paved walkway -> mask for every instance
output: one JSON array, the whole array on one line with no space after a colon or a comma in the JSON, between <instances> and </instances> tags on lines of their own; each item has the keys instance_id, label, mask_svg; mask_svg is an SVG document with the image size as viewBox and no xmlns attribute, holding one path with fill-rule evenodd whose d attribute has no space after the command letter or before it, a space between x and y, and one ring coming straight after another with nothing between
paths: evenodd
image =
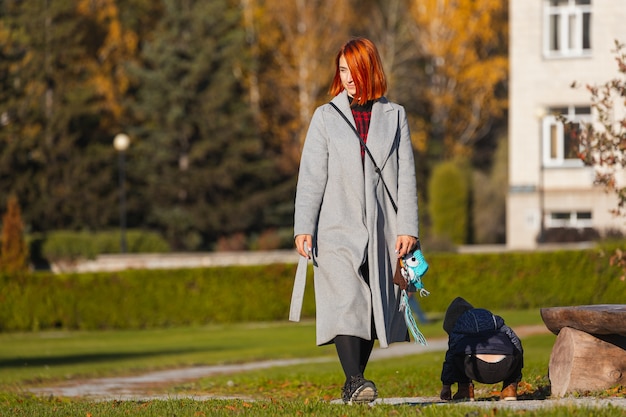
<instances>
[{"instance_id":1,"label":"paved walkway","mask_svg":"<svg viewBox=\"0 0 626 417\"><path fill-rule=\"evenodd\" d=\"M175 394L153 395L153 388L208 377L212 375L241 372L306 363L317 363L337 360L333 357L326 357L299 359L277 360L228 365L201 366L152 372L134 376L99 378L68 382L54 386L32 388L28 391L38 395L80 398L101 401L117 400L126 401L142 401L158 399L174 399L187 398L201 401L218 398L210 395L185 395ZM504 401L479 400L462 404L483 408L504 408L526 410L555 406L605 407L610 405L626 409L626 398L567 397L559 399ZM429 340L427 347L410 343L395 344L386 349L375 349L372 354L371 361L394 357L404 356L435 351L445 351L448 340L442 339ZM445 406L453 403L440 401L438 397L393 397L377 399L372 405L383 404L424 406ZM520 337L548 332L544 325L515 328ZM333 403L342 404L340 400L334 400Z\"/></svg>"},{"instance_id":2,"label":"paved walkway","mask_svg":"<svg viewBox=\"0 0 626 417\"><path fill-rule=\"evenodd\" d=\"M336 357L326 357L277 360L271 360L239 364L203 366L157 371L134 376L110 377L68 382L54 386L33 388L29 390L37 394L67 397L86 397L98 399L128 399L145 398L147 389L156 385L168 385L208 377L219 374L225 374L309 363L315 363L335 361ZM447 340L431 340L427 346L417 345L413 343L394 344L387 349L376 349L372 352L371 359L373 361L386 358L411 355L433 351L444 351L447 346Z\"/></svg>"}]
</instances>

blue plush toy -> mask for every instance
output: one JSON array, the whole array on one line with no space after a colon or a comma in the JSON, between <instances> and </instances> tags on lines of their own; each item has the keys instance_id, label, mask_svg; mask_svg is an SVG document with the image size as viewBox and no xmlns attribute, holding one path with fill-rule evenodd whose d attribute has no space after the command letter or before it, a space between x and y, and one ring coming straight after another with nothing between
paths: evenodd
<instances>
[{"instance_id":1,"label":"blue plush toy","mask_svg":"<svg viewBox=\"0 0 626 417\"><path fill-rule=\"evenodd\" d=\"M419 290L420 296L426 296L430 294L424 287L422 281L422 277L428 270L429 266L424 257L420 249L416 249L413 253L405 255L400 262L402 268L401 272L408 284L411 293Z\"/></svg>"},{"instance_id":2,"label":"blue plush toy","mask_svg":"<svg viewBox=\"0 0 626 417\"><path fill-rule=\"evenodd\" d=\"M428 271L429 266L424 257L420 249L416 249L414 252L406 255L400 260L401 273L403 277L407 282L409 292L419 292L420 296L427 296L431 293L425 289L422 280L423 275ZM401 297L400 309L404 311L405 321L414 338L415 342L419 342L423 345L427 345L426 339L420 331L416 323L409 305L409 296L406 290L402 290Z\"/></svg>"}]
</instances>

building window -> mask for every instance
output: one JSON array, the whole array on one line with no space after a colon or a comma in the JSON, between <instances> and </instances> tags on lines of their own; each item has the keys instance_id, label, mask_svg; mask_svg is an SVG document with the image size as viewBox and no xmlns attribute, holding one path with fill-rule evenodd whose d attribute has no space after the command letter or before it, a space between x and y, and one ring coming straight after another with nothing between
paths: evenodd
<instances>
[{"instance_id":1,"label":"building window","mask_svg":"<svg viewBox=\"0 0 626 417\"><path fill-rule=\"evenodd\" d=\"M547 57L572 57L587 56L591 54L591 0L544 0L544 55Z\"/></svg>"},{"instance_id":2,"label":"building window","mask_svg":"<svg viewBox=\"0 0 626 417\"><path fill-rule=\"evenodd\" d=\"M592 227L592 213L589 211L565 211L559 212L555 211L550 213L546 217L546 227L551 228L575 228L580 229Z\"/></svg>"},{"instance_id":3,"label":"building window","mask_svg":"<svg viewBox=\"0 0 626 417\"><path fill-rule=\"evenodd\" d=\"M584 165L578 156L579 152L578 141L578 137L582 128L582 124L590 123L591 119L591 109L587 106L571 106L567 107L557 107L549 109L549 115L543 118L543 130L542 137L543 147L542 151L543 165L547 167L579 167ZM559 115L565 117L569 122L565 123L561 122L558 117Z\"/></svg>"}]
</instances>

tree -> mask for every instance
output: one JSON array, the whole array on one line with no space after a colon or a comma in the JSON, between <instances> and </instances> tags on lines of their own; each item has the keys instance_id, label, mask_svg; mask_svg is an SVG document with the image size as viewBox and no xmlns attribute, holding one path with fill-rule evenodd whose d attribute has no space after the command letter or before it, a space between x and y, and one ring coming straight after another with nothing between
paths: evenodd
<instances>
[{"instance_id":1,"label":"tree","mask_svg":"<svg viewBox=\"0 0 626 417\"><path fill-rule=\"evenodd\" d=\"M424 77L416 86L415 98L423 98L430 117L423 125L427 130L424 135L434 159L450 158L456 155L471 155L473 146L490 132L495 120L504 116L507 103L505 84L508 74L507 43L507 2L499 0L411 0L410 11L416 25L414 33L414 47L424 61Z\"/></svg>"},{"instance_id":2,"label":"tree","mask_svg":"<svg viewBox=\"0 0 626 417\"><path fill-rule=\"evenodd\" d=\"M3 109L0 127L0 188L20 195L29 223L34 232L61 228L74 229L100 229L112 224L116 218L116 195L112 137L118 129L122 100L128 85L119 61L127 59L134 53L134 37L120 28L115 3L111 0L94 2L61 0L39 2L6 1L0 39L7 46L8 61L0 60L0 73L5 75L9 89L6 95L2 95Z\"/></svg>"},{"instance_id":3,"label":"tree","mask_svg":"<svg viewBox=\"0 0 626 417\"><path fill-rule=\"evenodd\" d=\"M101 230L118 226L117 170L112 138L122 130L133 138L127 155L127 207L129 228L153 228L167 235L174 248L210 248L217 239L262 233L275 228L281 231L291 227L296 176L302 142L314 108L327 100L336 49L351 36L366 36L378 44L390 83L389 98L406 106L416 151L429 157L417 167L424 184L432 164L457 153L472 153L492 124L495 112L478 124L462 111L479 106L480 114L492 108L489 99L470 101L480 75L489 74L489 82L479 81L499 99L503 95L491 72L501 61L486 59L505 50L500 34L507 24L503 9L486 0L442 1L453 15L448 21L435 12L434 1L384 0L219 0L202 2L195 0L43 0L39 1L0 0L0 186L3 205L10 192L19 196L26 225L34 232L62 229ZM436 74L456 84L464 99L451 99L445 83L427 71L441 57L451 68ZM449 32L429 26L428 12L418 21L410 10L421 5L428 8L443 26L452 26ZM457 40L438 42L439 49L421 47L441 34L457 35ZM466 145L452 146L445 138L464 138ZM476 35L476 23L493 30ZM367 19L361 19L355 8L368 9ZM470 120L463 132L455 120Z\"/></svg>"},{"instance_id":4,"label":"tree","mask_svg":"<svg viewBox=\"0 0 626 417\"><path fill-rule=\"evenodd\" d=\"M387 94L392 100L402 104L410 110L414 110L416 88L407 88L407 86L417 86L421 65L419 50L414 45L412 35L416 29L416 25L407 11L410 5L410 0L363 0L355 2L355 7L362 7L368 11L369 19L355 20L354 24L358 32L375 42L379 50L388 81L389 90Z\"/></svg>"},{"instance_id":5,"label":"tree","mask_svg":"<svg viewBox=\"0 0 626 417\"><path fill-rule=\"evenodd\" d=\"M297 168L302 144L315 107L329 99L327 93L333 74L333 59L339 47L348 39L350 27L349 0L295 0L286 2L282 0L257 0L250 5L256 5L257 53L260 86L261 130L267 144L276 148L280 156L282 172L293 175Z\"/></svg>"},{"instance_id":6,"label":"tree","mask_svg":"<svg viewBox=\"0 0 626 417\"><path fill-rule=\"evenodd\" d=\"M88 54L85 61L86 70L88 75L87 80L98 98L98 109L100 114L99 127L106 130L109 136L117 129L124 125L123 102L126 92L130 89L131 81L125 67L128 62L132 62L137 53L138 45L138 36L132 31L124 28L120 19L120 14L115 0L79 0L76 6L76 13L78 17L84 19L84 25L91 29L85 39Z\"/></svg>"},{"instance_id":7,"label":"tree","mask_svg":"<svg viewBox=\"0 0 626 417\"><path fill-rule=\"evenodd\" d=\"M153 39L145 44L141 56L141 67L136 67L134 73L138 81L137 98L133 111L141 127L134 132L137 139L129 165L129 171L146 204L147 223L164 231L173 247L180 249L207 249L220 237L241 232L250 233L266 224L277 201L285 198L279 187L272 187L281 182L272 149L265 146L256 131L246 94L244 72L249 64L240 9L235 1L166 0L164 14Z\"/></svg>"},{"instance_id":8,"label":"tree","mask_svg":"<svg viewBox=\"0 0 626 417\"><path fill-rule=\"evenodd\" d=\"M616 194L617 200L617 206L613 211L614 216L626 217L626 186L623 181L624 169L626 165L626 116L623 105L626 101L626 45L616 40L614 52L618 70L618 76L600 85L586 85L587 90L591 93L591 107L597 118L594 122L583 124L578 139L574 141L575 149L579 157L586 165L595 167L596 172L595 183L604 186L608 192ZM621 279L626 281L626 252L618 249L611 258L611 264L617 265L623 269L624 273ZM566 119L561 116L561 120L567 123ZM572 87L578 87L575 82Z\"/></svg>"},{"instance_id":9,"label":"tree","mask_svg":"<svg viewBox=\"0 0 626 417\"><path fill-rule=\"evenodd\" d=\"M21 217L21 213L18 200L15 196L11 196L8 200L6 213L3 215L2 224L2 244L0 256L0 270L11 274L24 272L28 270L28 249L24 239L24 229Z\"/></svg>"}]
</instances>

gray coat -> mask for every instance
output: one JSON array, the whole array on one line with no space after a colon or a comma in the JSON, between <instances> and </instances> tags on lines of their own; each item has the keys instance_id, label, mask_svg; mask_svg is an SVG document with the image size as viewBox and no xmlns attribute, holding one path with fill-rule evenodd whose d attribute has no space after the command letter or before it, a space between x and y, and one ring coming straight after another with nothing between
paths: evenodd
<instances>
[{"instance_id":1,"label":"gray coat","mask_svg":"<svg viewBox=\"0 0 626 417\"><path fill-rule=\"evenodd\" d=\"M315 110L302 151L295 203L294 235L313 234L313 258L316 307L316 343L320 345L332 342L336 335L350 335L368 339L372 338L372 316L380 346L387 347L389 343L408 340L407 328L402 315L398 310L400 289L391 282L396 265L395 244L398 235L418 236L418 218L415 168L408 124L404 108L383 98L373 104L367 146L375 160L398 208L397 215L368 155L361 161L360 143L354 132L332 106L326 103ZM332 100L354 125L347 95L345 91ZM302 297L293 297L291 320L298 321ZM369 268L370 286L364 281L360 268L367 261ZM300 261L296 277L305 275L306 261Z\"/></svg>"}]
</instances>

